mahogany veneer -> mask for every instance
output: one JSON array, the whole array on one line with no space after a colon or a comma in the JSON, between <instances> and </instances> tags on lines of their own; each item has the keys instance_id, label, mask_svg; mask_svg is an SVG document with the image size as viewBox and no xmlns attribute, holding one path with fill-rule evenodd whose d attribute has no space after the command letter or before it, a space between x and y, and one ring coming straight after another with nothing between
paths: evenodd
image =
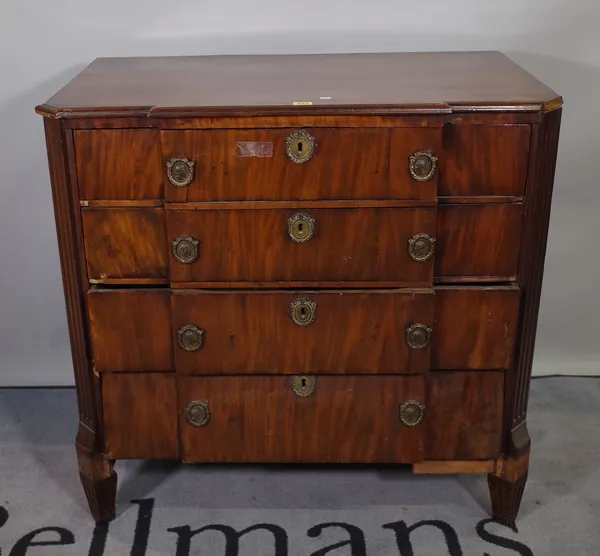
<instances>
[{"instance_id":1,"label":"mahogany veneer","mask_svg":"<svg viewBox=\"0 0 600 556\"><path fill-rule=\"evenodd\" d=\"M116 490L115 459L169 458L192 462L379 462L412 464L415 473L488 472L493 516L509 525L515 520L526 481L530 449L526 412L561 114L561 98L498 52L98 59L38 110L44 120L80 416L76 443L81 479L96 522L113 519Z\"/></svg>"}]
</instances>

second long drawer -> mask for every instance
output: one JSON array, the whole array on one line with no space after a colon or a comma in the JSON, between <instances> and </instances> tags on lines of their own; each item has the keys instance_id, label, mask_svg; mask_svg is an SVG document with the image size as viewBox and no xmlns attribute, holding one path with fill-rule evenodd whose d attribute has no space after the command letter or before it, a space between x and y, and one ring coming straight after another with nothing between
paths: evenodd
<instances>
[{"instance_id":1,"label":"second long drawer","mask_svg":"<svg viewBox=\"0 0 600 556\"><path fill-rule=\"evenodd\" d=\"M103 372L128 371L176 371L186 374L321 374L423 373L428 369L509 369L518 320L519 290L515 285L501 286L458 286L429 289L296 291L274 290L244 291L204 290L134 290L94 289L88 294L93 352L96 370Z\"/></svg>"},{"instance_id":2,"label":"second long drawer","mask_svg":"<svg viewBox=\"0 0 600 556\"><path fill-rule=\"evenodd\" d=\"M279 287L289 285L301 287L321 287L333 283L359 287L415 287L431 285L434 279L441 281L465 280L512 281L517 273L522 207L520 203L490 205L442 205L438 208L379 208L284 208L254 209L240 208L216 209L203 205L200 210L166 210L162 208L83 208L83 226L89 279L95 283L127 283L140 278L189 287Z\"/></svg>"}]
</instances>

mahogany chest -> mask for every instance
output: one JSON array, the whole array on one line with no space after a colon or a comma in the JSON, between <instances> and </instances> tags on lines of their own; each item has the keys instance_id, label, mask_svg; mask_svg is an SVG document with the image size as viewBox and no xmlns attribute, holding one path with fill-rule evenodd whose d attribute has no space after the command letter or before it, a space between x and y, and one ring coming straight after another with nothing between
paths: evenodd
<instances>
[{"instance_id":1,"label":"mahogany chest","mask_svg":"<svg viewBox=\"0 0 600 556\"><path fill-rule=\"evenodd\" d=\"M494 517L507 524L514 523L527 477L530 444L526 412L563 99L498 52L98 59L38 110L44 120L80 417L76 445L82 482L96 522L114 518L116 487L115 460L131 458L179 459L188 462L345 462L410 464L415 473L487 473Z\"/></svg>"}]
</instances>

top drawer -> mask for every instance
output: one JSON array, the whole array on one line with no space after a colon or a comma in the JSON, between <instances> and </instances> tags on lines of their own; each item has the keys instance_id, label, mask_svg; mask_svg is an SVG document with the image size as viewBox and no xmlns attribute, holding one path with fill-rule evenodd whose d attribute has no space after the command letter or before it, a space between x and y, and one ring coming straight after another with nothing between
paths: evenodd
<instances>
[{"instance_id":1,"label":"top drawer","mask_svg":"<svg viewBox=\"0 0 600 556\"><path fill-rule=\"evenodd\" d=\"M383 199L435 200L437 192L437 157L441 144L441 128L404 128L400 129L370 128L286 128L280 129L252 129L167 131L161 132L163 160L165 165L164 179L165 197L171 201L197 201Z\"/></svg>"},{"instance_id":2,"label":"top drawer","mask_svg":"<svg viewBox=\"0 0 600 556\"><path fill-rule=\"evenodd\" d=\"M381 199L436 202L436 197L495 196L523 196L526 182L531 128L527 125L450 125L445 127L409 128L291 128L161 131L157 129L118 129L78 130L74 132L76 163L80 195L83 200L165 200L174 202L199 201L363 200Z\"/></svg>"}]
</instances>

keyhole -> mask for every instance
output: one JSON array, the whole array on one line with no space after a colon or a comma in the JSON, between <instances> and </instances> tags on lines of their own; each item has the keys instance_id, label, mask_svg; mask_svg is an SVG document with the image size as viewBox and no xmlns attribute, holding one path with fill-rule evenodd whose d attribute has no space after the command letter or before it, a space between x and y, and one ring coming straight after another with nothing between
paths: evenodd
<instances>
[{"instance_id":1,"label":"keyhole","mask_svg":"<svg viewBox=\"0 0 600 556\"><path fill-rule=\"evenodd\" d=\"M306 380L307 379L303 378L302 377L301 382L302 387L306 387Z\"/></svg>"},{"instance_id":2,"label":"keyhole","mask_svg":"<svg viewBox=\"0 0 600 556\"><path fill-rule=\"evenodd\" d=\"M302 306L300 310L301 316L305 317L304 316L306 315L306 309L303 307Z\"/></svg>"},{"instance_id":3,"label":"keyhole","mask_svg":"<svg viewBox=\"0 0 600 556\"><path fill-rule=\"evenodd\" d=\"M302 234L303 228L303 224L301 221L298 225L299 232L301 232Z\"/></svg>"},{"instance_id":4,"label":"keyhole","mask_svg":"<svg viewBox=\"0 0 600 556\"><path fill-rule=\"evenodd\" d=\"M302 141L299 141L298 144L298 152L301 153L303 152L303 145Z\"/></svg>"}]
</instances>

